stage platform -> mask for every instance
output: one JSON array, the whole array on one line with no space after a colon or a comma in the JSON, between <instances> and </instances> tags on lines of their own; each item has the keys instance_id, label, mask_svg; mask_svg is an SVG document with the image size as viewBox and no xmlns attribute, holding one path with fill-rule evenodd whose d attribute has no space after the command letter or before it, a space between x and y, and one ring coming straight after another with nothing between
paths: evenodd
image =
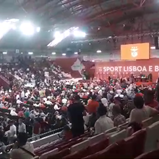
<instances>
[{"instance_id":1,"label":"stage platform","mask_svg":"<svg viewBox=\"0 0 159 159\"><path fill-rule=\"evenodd\" d=\"M137 86L144 85L145 86L156 85L156 83L150 82L135 82Z\"/></svg>"}]
</instances>

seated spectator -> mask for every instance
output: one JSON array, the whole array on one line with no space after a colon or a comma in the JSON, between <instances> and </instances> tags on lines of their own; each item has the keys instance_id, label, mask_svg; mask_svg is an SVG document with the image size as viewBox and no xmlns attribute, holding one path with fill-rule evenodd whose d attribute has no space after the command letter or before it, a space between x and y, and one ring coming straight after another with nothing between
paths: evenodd
<instances>
[{"instance_id":1,"label":"seated spectator","mask_svg":"<svg viewBox=\"0 0 159 159\"><path fill-rule=\"evenodd\" d=\"M97 112L99 116L99 119L96 121L95 126L95 134L99 134L106 131L107 130L114 127L114 124L112 120L110 120L112 119L106 116L107 111L106 107L102 104L100 104L100 106L98 108Z\"/></svg>"},{"instance_id":2,"label":"seated spectator","mask_svg":"<svg viewBox=\"0 0 159 159\"><path fill-rule=\"evenodd\" d=\"M19 133L17 138L17 142L16 142L10 155L11 159L34 159L35 155L34 152L34 148L32 144L28 142L27 141L27 134L25 133Z\"/></svg>"},{"instance_id":3,"label":"seated spectator","mask_svg":"<svg viewBox=\"0 0 159 159\"><path fill-rule=\"evenodd\" d=\"M136 122L140 124L141 122L142 124L142 121L150 117L151 116L152 116L159 113L156 109L150 108L152 107L146 106L144 104L144 100L142 96L136 95L134 99L134 102L135 108L131 111L130 116L129 122Z\"/></svg>"},{"instance_id":4,"label":"seated spectator","mask_svg":"<svg viewBox=\"0 0 159 159\"><path fill-rule=\"evenodd\" d=\"M121 114L121 110L119 106L118 105L114 105L116 106L113 106L112 112L114 121L114 126L118 127L120 125L125 123L126 121L125 117Z\"/></svg>"}]
</instances>

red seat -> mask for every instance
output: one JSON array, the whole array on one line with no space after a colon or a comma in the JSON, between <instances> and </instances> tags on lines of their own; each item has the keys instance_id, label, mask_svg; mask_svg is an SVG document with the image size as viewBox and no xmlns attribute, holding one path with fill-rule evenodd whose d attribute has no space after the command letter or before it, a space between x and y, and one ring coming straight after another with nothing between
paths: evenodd
<instances>
[{"instance_id":1,"label":"red seat","mask_svg":"<svg viewBox=\"0 0 159 159\"><path fill-rule=\"evenodd\" d=\"M102 150L107 147L109 143L109 139L107 137L106 139L100 142L96 143L92 145L87 148L77 152L70 154L69 155L64 157L64 159L76 159L74 158L79 159L80 159L91 154L93 154L101 150Z\"/></svg>"},{"instance_id":2,"label":"red seat","mask_svg":"<svg viewBox=\"0 0 159 159\"><path fill-rule=\"evenodd\" d=\"M135 158L136 159L158 159L159 157L159 150L154 150L154 151L146 153L143 154Z\"/></svg>"},{"instance_id":3,"label":"red seat","mask_svg":"<svg viewBox=\"0 0 159 159\"><path fill-rule=\"evenodd\" d=\"M80 139L73 141L70 142L66 144L59 147L58 146L59 150L61 150L66 148L70 148L71 146L83 141L83 139L81 137Z\"/></svg>"},{"instance_id":4,"label":"red seat","mask_svg":"<svg viewBox=\"0 0 159 159\"><path fill-rule=\"evenodd\" d=\"M126 140L123 140L113 144L109 146L103 150L96 153L92 155L88 156L85 158L83 159L115 159L113 158L117 159L119 159L126 158L124 159L130 158L128 159L133 159L132 150L131 152L132 148L132 145L134 144L132 144L134 140L134 137L131 137Z\"/></svg>"},{"instance_id":5,"label":"red seat","mask_svg":"<svg viewBox=\"0 0 159 159\"><path fill-rule=\"evenodd\" d=\"M131 159L135 158L133 156L133 148L135 140L135 137L133 136L131 136L123 140L123 142L118 143L119 151L120 154L118 154L123 156L123 158L127 158Z\"/></svg>"},{"instance_id":6,"label":"red seat","mask_svg":"<svg viewBox=\"0 0 159 159\"><path fill-rule=\"evenodd\" d=\"M105 149L92 155L90 155L82 159L107 159L108 158L109 159L114 158L112 159L117 158L118 158L118 153L116 155L116 152L118 152L118 144L116 143L113 144L109 146Z\"/></svg>"},{"instance_id":7,"label":"red seat","mask_svg":"<svg viewBox=\"0 0 159 159\"><path fill-rule=\"evenodd\" d=\"M47 159L61 159L65 156L69 154L70 154L70 152L69 148L65 149L62 149L64 150L60 151L54 155L48 157Z\"/></svg>"},{"instance_id":8,"label":"red seat","mask_svg":"<svg viewBox=\"0 0 159 159\"><path fill-rule=\"evenodd\" d=\"M80 136L80 138L84 137L88 137L90 134L90 132L85 132L84 134Z\"/></svg>"},{"instance_id":9,"label":"red seat","mask_svg":"<svg viewBox=\"0 0 159 159\"><path fill-rule=\"evenodd\" d=\"M80 151L73 153L70 154L64 157L63 159L80 159L88 155L89 155L89 148L85 148L87 149L84 149Z\"/></svg>"},{"instance_id":10,"label":"red seat","mask_svg":"<svg viewBox=\"0 0 159 159\"><path fill-rule=\"evenodd\" d=\"M61 147L60 146L65 144L65 142L61 141L61 142L49 144L49 145L42 148L39 148L39 149L35 151L35 154L39 156L44 153L49 151L55 148Z\"/></svg>"},{"instance_id":11,"label":"red seat","mask_svg":"<svg viewBox=\"0 0 159 159\"><path fill-rule=\"evenodd\" d=\"M139 131L133 134L133 135L135 138L135 140L133 148L133 153L134 155L133 156L134 158L140 155L144 152L144 148L146 137L146 129L143 129Z\"/></svg>"},{"instance_id":12,"label":"red seat","mask_svg":"<svg viewBox=\"0 0 159 159\"><path fill-rule=\"evenodd\" d=\"M100 142L94 144L90 146L89 147L89 154L93 154L106 148L109 144L109 140L107 137L106 139Z\"/></svg>"}]
</instances>

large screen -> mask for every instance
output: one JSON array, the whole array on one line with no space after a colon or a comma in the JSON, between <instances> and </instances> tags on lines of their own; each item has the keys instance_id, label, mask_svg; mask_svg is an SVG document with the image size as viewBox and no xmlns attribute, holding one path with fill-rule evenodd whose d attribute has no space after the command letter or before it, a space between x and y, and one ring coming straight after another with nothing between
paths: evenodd
<instances>
[{"instance_id":1,"label":"large screen","mask_svg":"<svg viewBox=\"0 0 159 159\"><path fill-rule=\"evenodd\" d=\"M121 45L121 60L134 60L145 59L149 59L150 55L150 44L148 43L136 43L138 44L133 44Z\"/></svg>"}]
</instances>

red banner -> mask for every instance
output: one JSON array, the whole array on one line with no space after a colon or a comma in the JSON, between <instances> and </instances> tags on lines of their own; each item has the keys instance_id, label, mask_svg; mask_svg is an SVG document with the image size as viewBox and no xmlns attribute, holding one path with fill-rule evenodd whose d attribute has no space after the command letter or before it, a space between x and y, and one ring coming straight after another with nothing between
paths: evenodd
<instances>
[{"instance_id":1,"label":"red banner","mask_svg":"<svg viewBox=\"0 0 159 159\"><path fill-rule=\"evenodd\" d=\"M95 66L95 75L97 79L106 79L109 77L107 76L120 77L126 77L131 75L129 74L140 75L141 73L147 75L151 73L152 73L153 78L153 82L155 82L157 80L159 73L159 59L150 59L148 60L127 61L123 61L105 62L97 62Z\"/></svg>"}]
</instances>

